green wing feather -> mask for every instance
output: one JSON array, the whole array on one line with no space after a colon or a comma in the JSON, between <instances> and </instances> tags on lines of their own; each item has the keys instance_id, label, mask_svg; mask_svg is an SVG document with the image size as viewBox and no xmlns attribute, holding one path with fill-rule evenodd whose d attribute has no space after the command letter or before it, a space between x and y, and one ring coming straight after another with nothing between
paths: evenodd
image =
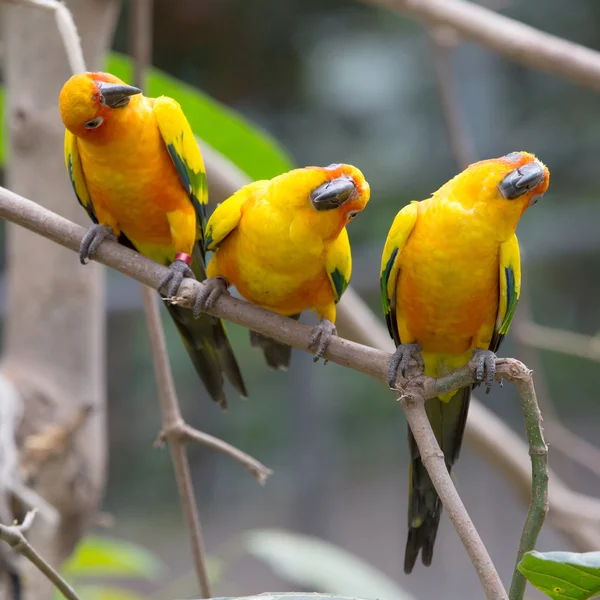
<instances>
[{"instance_id":1,"label":"green wing feather","mask_svg":"<svg viewBox=\"0 0 600 600\"><path fill-rule=\"evenodd\" d=\"M208 194L205 169L201 153L191 127L179 105L176 101L164 96L155 99L153 109L159 129L168 151L197 214L198 239L203 239L207 218L207 212Z\"/></svg>"},{"instance_id":2,"label":"green wing feather","mask_svg":"<svg viewBox=\"0 0 600 600\"><path fill-rule=\"evenodd\" d=\"M399 270L399 259L401 251L412 231L418 217L418 203L414 202L400 210L394 220L387 237L382 255L380 275L380 284L383 310L390 335L398 346L401 343L397 326L397 322L395 302L395 293Z\"/></svg>"}]
</instances>

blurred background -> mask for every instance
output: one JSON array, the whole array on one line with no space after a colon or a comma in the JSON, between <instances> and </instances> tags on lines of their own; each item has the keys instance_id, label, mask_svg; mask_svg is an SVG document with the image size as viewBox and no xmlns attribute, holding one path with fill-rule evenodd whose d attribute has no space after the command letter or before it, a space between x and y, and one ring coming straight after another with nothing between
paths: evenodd
<instances>
[{"instance_id":1,"label":"blurred background","mask_svg":"<svg viewBox=\"0 0 600 600\"><path fill-rule=\"evenodd\" d=\"M431 41L425 29L409 19L355 0L252 0L155 0L153 65L239 112L276 138L298 166L346 162L358 166L371 184L372 198L367 210L348 226L355 260L352 285L380 316L378 277L381 250L394 215L412 199L423 199L457 172L439 99ZM408 466L405 419L392 394L376 381L333 364L314 364L310 355L295 351L288 374L268 371L260 354L251 350L246 329L227 325L250 393L245 403L228 387L229 411L224 415L202 389L166 312L165 327L177 389L186 421L249 452L276 472L262 488L234 462L200 447L190 446L189 451L209 553L219 565L217 596L299 589L245 551L241 535L248 530L275 528L325 539L370 563L417 598L453 600L482 597L477 577L447 517L443 517L431 568L418 564L410 577L402 573L406 526ZM524 292L534 322L594 336L600 329L599 191L600 135L596 93L518 65L466 41L444 55L443 70L451 79L466 141L472 159L490 158L521 149L533 152L548 165L552 175L549 193L522 219L518 232L522 247ZM140 587L151 598L189 597L195 588L188 543L168 451L151 448L161 423L139 286L111 270L107 273L109 480L102 509L116 519L111 529L97 532L144 545L170 567L162 581ZM466 444L454 474L459 491L504 581L509 583L526 507L512 487ZM534 355L536 376L542 379L563 423L585 439L598 440L600 371L596 363L551 351ZM574 5L559 0L489 1L486 6L554 34L600 50L600 5L593 0L581 0ZM524 437L518 398L511 384L479 398ZM551 450L550 463L578 491L600 495L600 481ZM128 3L124 3L112 48L129 52ZM547 525L538 542L538 550L569 549L569 543ZM500 352L529 362L533 353L510 335Z\"/></svg>"}]
</instances>

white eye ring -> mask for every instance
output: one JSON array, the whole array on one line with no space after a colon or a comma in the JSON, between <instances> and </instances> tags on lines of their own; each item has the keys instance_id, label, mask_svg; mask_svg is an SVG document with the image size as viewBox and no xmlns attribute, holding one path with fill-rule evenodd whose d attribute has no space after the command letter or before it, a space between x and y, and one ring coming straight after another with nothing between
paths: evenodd
<instances>
[{"instance_id":1,"label":"white eye ring","mask_svg":"<svg viewBox=\"0 0 600 600\"><path fill-rule=\"evenodd\" d=\"M84 127L89 130L98 128L103 122L103 116L99 116L89 121L84 124Z\"/></svg>"},{"instance_id":2,"label":"white eye ring","mask_svg":"<svg viewBox=\"0 0 600 600\"><path fill-rule=\"evenodd\" d=\"M356 217L359 213L361 211L357 210L352 210L354 211L350 211L347 216L349 220L351 220Z\"/></svg>"}]
</instances>

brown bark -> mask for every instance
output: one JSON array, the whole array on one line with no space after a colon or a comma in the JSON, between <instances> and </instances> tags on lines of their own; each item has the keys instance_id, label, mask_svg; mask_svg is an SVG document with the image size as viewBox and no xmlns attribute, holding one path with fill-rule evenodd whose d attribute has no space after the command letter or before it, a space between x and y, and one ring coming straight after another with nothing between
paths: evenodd
<instances>
[{"instance_id":1,"label":"brown bark","mask_svg":"<svg viewBox=\"0 0 600 600\"><path fill-rule=\"evenodd\" d=\"M58 567L71 552L97 507L104 488L106 455L105 424L105 347L104 288L102 267L94 263L83 268L71 252L13 225L7 225L7 304L1 373L16 385L25 411L16 433L21 471L26 484L57 509L61 520L54 526L41 513L30 531L29 540L51 565ZM4 45L4 70L7 93L6 121L9 128L7 186L68 218L87 225L86 215L76 201L66 175L63 159L63 129L56 105L60 88L71 74L53 13L29 6L8 5L1 7ZM118 1L72 0L68 3L78 26L89 70L98 69L110 43L118 11ZM20 561L19 570L26 585L26 599L52 599L52 587L32 565ZM14 512L27 507L18 501L11 503ZM0 585L0 597L10 598Z\"/></svg>"}]
</instances>

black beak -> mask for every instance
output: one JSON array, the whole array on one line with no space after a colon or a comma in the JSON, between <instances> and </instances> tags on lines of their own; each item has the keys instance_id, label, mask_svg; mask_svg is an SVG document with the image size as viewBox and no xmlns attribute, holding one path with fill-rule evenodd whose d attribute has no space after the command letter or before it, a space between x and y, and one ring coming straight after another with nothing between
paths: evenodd
<instances>
[{"instance_id":1,"label":"black beak","mask_svg":"<svg viewBox=\"0 0 600 600\"><path fill-rule=\"evenodd\" d=\"M338 208L356 194L356 186L352 179L345 177L338 177L327 182L316 188L310 195L311 204L315 210L320 211L329 210Z\"/></svg>"},{"instance_id":2,"label":"black beak","mask_svg":"<svg viewBox=\"0 0 600 600\"><path fill-rule=\"evenodd\" d=\"M545 179L545 172L543 167L537 162L533 162L524 165L509 173L500 183L498 187L504 198L510 200L515 199L530 191L539 185Z\"/></svg>"},{"instance_id":3,"label":"black beak","mask_svg":"<svg viewBox=\"0 0 600 600\"><path fill-rule=\"evenodd\" d=\"M103 82L98 82L98 86L101 96L101 103L111 108L120 108L125 106L128 104L130 96L142 93L142 91L135 87L122 84L115 84Z\"/></svg>"}]
</instances>

